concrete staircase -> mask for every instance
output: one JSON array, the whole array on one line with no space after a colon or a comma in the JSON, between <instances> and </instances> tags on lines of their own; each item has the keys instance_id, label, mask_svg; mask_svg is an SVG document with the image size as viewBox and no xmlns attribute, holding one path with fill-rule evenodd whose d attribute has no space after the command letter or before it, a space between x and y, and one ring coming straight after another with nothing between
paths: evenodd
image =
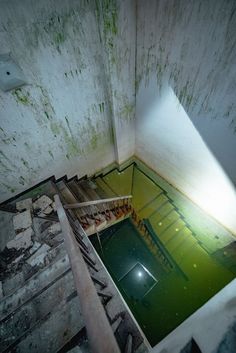
<instances>
[{"instance_id":1,"label":"concrete staircase","mask_svg":"<svg viewBox=\"0 0 236 353\"><path fill-rule=\"evenodd\" d=\"M175 262L181 267L184 263L186 254L188 254L190 249L196 248L205 251L204 245L198 240L197 236L193 231L167 192L136 167L133 171L131 190L132 194L132 205L139 220L148 219L153 229L163 246L169 253ZM122 172L115 170L106 175L101 175L97 178L94 179L99 189L113 197L118 196L119 188L119 180L122 181L125 177L130 178L128 174L130 174L129 167ZM156 255L158 250L156 246L147 234L146 235L141 231L144 240L153 254Z\"/></svg>"},{"instance_id":2,"label":"concrete staircase","mask_svg":"<svg viewBox=\"0 0 236 353\"><path fill-rule=\"evenodd\" d=\"M75 179L65 182L67 181L62 181L57 184L58 189L63 197L64 202L70 204L75 204L79 202L79 207L75 209L76 215L88 236L105 229L130 216L132 209L129 198L117 199L113 199L113 201L106 201L106 197L102 203L98 203L101 198L100 195L104 195L104 192L98 188L96 184L90 180L83 180L79 181ZM90 201L94 202L92 205Z\"/></svg>"},{"instance_id":3,"label":"concrete staircase","mask_svg":"<svg viewBox=\"0 0 236 353\"><path fill-rule=\"evenodd\" d=\"M9 240L0 256L2 270L0 279L2 291L0 299L0 311L1 315L0 326L0 352L73 352L90 352L83 319L68 258L64 248L63 238L54 205L52 195L59 194L63 204L85 202L111 196L105 193L103 189L90 180L85 179L81 180L64 178L58 181L49 181L40 187L40 192L31 199L30 195L35 195L35 189L0 207L10 212L15 212L13 220L20 216L22 224L14 225L16 234L14 239ZM129 216L131 209L130 202L116 202L82 207L74 210L67 210L67 215L97 291L105 310L120 348L122 352L147 352L144 340L106 270L94 251L88 239L82 239L78 223L79 221L88 235L95 233ZM27 241L19 243L19 239L24 239L28 236ZM23 225L28 215L29 224Z\"/></svg>"}]
</instances>

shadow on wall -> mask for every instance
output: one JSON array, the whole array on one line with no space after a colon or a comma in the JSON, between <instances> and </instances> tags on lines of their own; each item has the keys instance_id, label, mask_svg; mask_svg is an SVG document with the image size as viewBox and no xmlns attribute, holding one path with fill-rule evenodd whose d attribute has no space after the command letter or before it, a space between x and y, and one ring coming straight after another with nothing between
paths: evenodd
<instances>
[{"instance_id":1,"label":"shadow on wall","mask_svg":"<svg viewBox=\"0 0 236 353\"><path fill-rule=\"evenodd\" d=\"M143 98L147 100L139 110L137 140L137 155L173 185L175 186L195 202L204 210L219 221L226 227L236 234L236 194L235 189L232 183L225 173L221 166L207 146L180 103L172 88L168 85L162 87L157 96L155 82L153 82L153 92L155 92L155 96Z\"/></svg>"}]
</instances>

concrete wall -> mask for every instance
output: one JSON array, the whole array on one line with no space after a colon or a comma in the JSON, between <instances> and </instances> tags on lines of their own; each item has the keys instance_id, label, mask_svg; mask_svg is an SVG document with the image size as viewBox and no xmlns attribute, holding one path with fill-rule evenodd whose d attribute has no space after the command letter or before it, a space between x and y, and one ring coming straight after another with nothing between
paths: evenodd
<instances>
[{"instance_id":1,"label":"concrete wall","mask_svg":"<svg viewBox=\"0 0 236 353\"><path fill-rule=\"evenodd\" d=\"M236 183L236 118L236 109L234 93L236 74L234 60L236 53L236 1L213 1L209 0L189 1L182 0L176 1L149 1L148 7L144 1L138 0L137 15L136 100L136 154L166 179L232 231L236 233L236 202L235 189L226 174Z\"/></svg>"},{"instance_id":2,"label":"concrete wall","mask_svg":"<svg viewBox=\"0 0 236 353\"><path fill-rule=\"evenodd\" d=\"M6 93L0 92L0 178L1 202L54 174L59 177L67 173L69 176L91 174L114 161L121 163L135 153L165 178L229 228L235 231L235 197L233 188L218 165L217 160L234 183L236 182L236 165L235 161L236 141L235 69L234 60L236 53L236 5L234 0L164 1L149 0L148 4L141 0L71 0L66 2L61 0L36 0L10 1L3 0L1 4L0 29L1 53L11 52L13 59L20 65L29 84L22 88ZM166 92L172 92L179 103L148 123L149 112L161 102ZM194 125L200 134L198 138L199 145L191 143L193 134L197 137ZM191 129L186 117L180 112L184 111L193 123ZM209 163L208 146L213 154ZM185 121L189 129L181 128ZM215 211L215 204L222 205ZM135 109L137 123L135 128Z\"/></svg>"},{"instance_id":3,"label":"concrete wall","mask_svg":"<svg viewBox=\"0 0 236 353\"><path fill-rule=\"evenodd\" d=\"M92 1L24 0L20 1L1 1L0 22L0 53L11 52L12 57L21 67L28 83L25 87L5 93L0 91L0 161L1 165L0 178L1 192L0 201L7 199L52 175L59 177L65 174L69 176L91 174L112 162L124 160L130 157L134 150L134 65L131 71L135 49L131 44L135 35L135 18L130 19L130 13L125 12L124 1ZM133 1L126 1L128 6L134 10ZM120 78L120 87L115 87L119 78ZM111 55L108 63L107 56L108 50Z\"/></svg>"}]
</instances>

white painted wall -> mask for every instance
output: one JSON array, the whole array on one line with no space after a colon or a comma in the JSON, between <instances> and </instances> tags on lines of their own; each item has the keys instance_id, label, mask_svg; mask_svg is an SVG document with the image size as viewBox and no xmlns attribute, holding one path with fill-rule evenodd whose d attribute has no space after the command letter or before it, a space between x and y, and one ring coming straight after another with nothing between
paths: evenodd
<instances>
[{"instance_id":1,"label":"white painted wall","mask_svg":"<svg viewBox=\"0 0 236 353\"><path fill-rule=\"evenodd\" d=\"M236 193L232 184L206 145L186 113L170 86L163 87L161 93L156 96L155 91L155 81L149 80L149 91L146 87L147 96L143 96L139 100L139 94L137 101L142 102L141 106L137 106L140 116L137 126L137 155L173 185L177 185L180 190L186 194L202 208L207 212L215 217L217 220L236 233ZM149 102L152 97L152 103Z\"/></svg>"},{"instance_id":2,"label":"white painted wall","mask_svg":"<svg viewBox=\"0 0 236 353\"><path fill-rule=\"evenodd\" d=\"M177 139L178 117L179 111L171 109L172 119L165 125L144 125L150 108L159 101L161 88L170 86L189 117L232 181L236 183L236 139L234 134L236 110L234 93L235 83L235 24L236 19L235 2L231 0L226 3L221 0L201 0L197 2L149 0L147 7L145 2L140 0L82 1L43 0L37 2L33 0L1 1L0 23L0 53L11 51L12 56L21 67L29 83L21 90L6 93L0 92L0 169L1 202L54 174L59 177L67 173L69 176L91 174L114 161L121 163L135 153L165 178L227 226L235 231L234 192L231 184L227 185L225 175L211 158L212 164L203 163L203 152L197 156L194 149L184 144L184 131L180 131ZM221 188L232 193L222 200ZM134 118L136 108L137 121L136 128Z\"/></svg>"},{"instance_id":3,"label":"white painted wall","mask_svg":"<svg viewBox=\"0 0 236 353\"><path fill-rule=\"evenodd\" d=\"M236 78L235 65L233 65L232 56L236 49L236 32L231 29L236 22L236 5L234 1L224 2L220 0L214 2L210 0L194 2L178 1L151 1L147 7L143 1L138 1L137 34L137 51L136 78L137 82L136 103L136 155L144 161L161 175L224 225L236 234L236 202L235 189L230 179L236 183L236 137L234 133L236 124L235 118L236 114L235 98L231 89Z\"/></svg>"},{"instance_id":4,"label":"white painted wall","mask_svg":"<svg viewBox=\"0 0 236 353\"><path fill-rule=\"evenodd\" d=\"M136 44L136 0L122 0L118 2L117 23L119 23L118 32L118 36L114 36L115 26L109 33L101 29L101 36L105 49L105 66L108 79L108 85L111 96L111 101L112 117L116 157L116 161L120 164L130 157L134 155L135 147L135 122L134 118L135 112L135 66ZM114 7L115 1L101 1L100 11L101 15L101 26L106 28L107 4L110 4L111 12Z\"/></svg>"},{"instance_id":5,"label":"white painted wall","mask_svg":"<svg viewBox=\"0 0 236 353\"><path fill-rule=\"evenodd\" d=\"M59 177L65 174L69 176L92 174L116 160L121 161L130 157L134 150L134 70L128 70L133 65L135 48L131 44L135 35L135 18L130 19L130 14L125 12L124 1L108 1L105 14L101 9L105 3L101 1L80 1L44 0L40 1L24 0L20 1L1 1L0 22L0 53L10 52L15 61L20 65L29 84L19 90L5 93L0 91L0 161L1 165L0 176L0 202L30 187L52 175ZM112 42L114 58L111 70L107 69L107 52ZM132 8L133 1L128 1Z\"/></svg>"}]
</instances>

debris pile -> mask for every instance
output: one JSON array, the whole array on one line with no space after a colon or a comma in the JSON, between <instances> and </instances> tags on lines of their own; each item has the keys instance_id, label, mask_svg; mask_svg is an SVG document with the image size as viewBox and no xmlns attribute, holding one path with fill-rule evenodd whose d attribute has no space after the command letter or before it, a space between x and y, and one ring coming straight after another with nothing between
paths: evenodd
<instances>
[{"instance_id":1,"label":"debris pile","mask_svg":"<svg viewBox=\"0 0 236 353\"><path fill-rule=\"evenodd\" d=\"M5 296L12 293L27 280L38 271L51 263L55 257L59 254L63 240L60 224L57 220L57 216L54 203L48 196L44 195L34 200L29 198L16 202L15 206L17 211L13 218L13 224L15 237L7 242L5 249L0 254L0 300Z\"/></svg>"}]
</instances>

